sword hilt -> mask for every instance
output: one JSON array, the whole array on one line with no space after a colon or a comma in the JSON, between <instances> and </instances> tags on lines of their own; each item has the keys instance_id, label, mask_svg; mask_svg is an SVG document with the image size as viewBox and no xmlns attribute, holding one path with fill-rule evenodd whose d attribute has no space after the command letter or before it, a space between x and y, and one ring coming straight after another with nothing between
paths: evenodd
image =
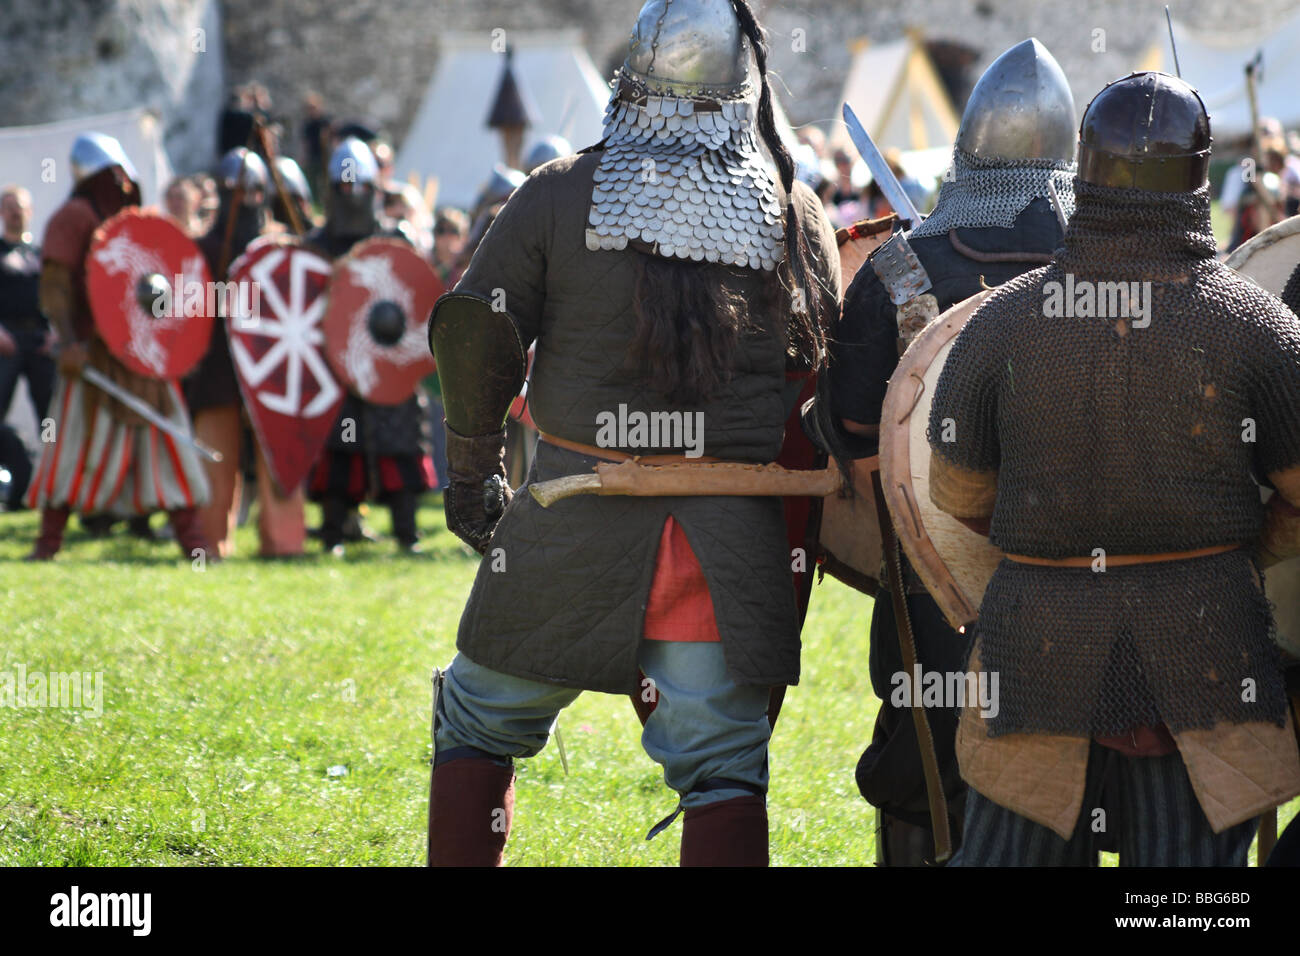
<instances>
[{"instance_id":1,"label":"sword hilt","mask_svg":"<svg viewBox=\"0 0 1300 956\"><path fill-rule=\"evenodd\" d=\"M580 495L599 494L602 484L601 477L595 473L585 475L573 475L531 484L527 487L535 500L544 507L548 507L561 500Z\"/></svg>"}]
</instances>

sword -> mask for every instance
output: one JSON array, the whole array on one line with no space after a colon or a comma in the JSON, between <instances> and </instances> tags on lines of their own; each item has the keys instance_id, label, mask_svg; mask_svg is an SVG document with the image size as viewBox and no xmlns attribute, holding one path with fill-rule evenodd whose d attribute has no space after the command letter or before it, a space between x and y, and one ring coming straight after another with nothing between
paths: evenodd
<instances>
[{"instance_id":1,"label":"sword","mask_svg":"<svg viewBox=\"0 0 1300 956\"><path fill-rule=\"evenodd\" d=\"M222 454L196 438L184 428L163 417L150 405L119 386L93 367L85 366L81 371L81 377L138 414L152 425L191 446L197 451L214 462L221 462L223 458Z\"/></svg>"},{"instance_id":2,"label":"sword","mask_svg":"<svg viewBox=\"0 0 1300 956\"><path fill-rule=\"evenodd\" d=\"M885 198L900 218L909 219L913 229L920 225L922 218L908 197L906 192L896 178L885 159L873 142L849 105L845 103L843 110L843 117L850 136Z\"/></svg>"},{"instance_id":3,"label":"sword","mask_svg":"<svg viewBox=\"0 0 1300 956\"><path fill-rule=\"evenodd\" d=\"M788 470L778 465L755 465L731 462L651 466L628 460L616 463L604 461L595 467L593 474L573 475L530 484L528 488L535 500L544 507L574 496L593 494L655 497L710 496L795 496L826 497L836 493L843 487L843 476L835 466L819 470Z\"/></svg>"}]
</instances>

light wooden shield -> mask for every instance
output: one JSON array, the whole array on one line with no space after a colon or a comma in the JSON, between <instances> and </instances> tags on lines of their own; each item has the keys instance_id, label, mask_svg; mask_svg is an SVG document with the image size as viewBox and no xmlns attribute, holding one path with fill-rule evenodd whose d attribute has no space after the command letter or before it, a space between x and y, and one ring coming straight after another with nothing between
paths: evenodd
<instances>
[{"instance_id":1,"label":"light wooden shield","mask_svg":"<svg viewBox=\"0 0 1300 956\"><path fill-rule=\"evenodd\" d=\"M1300 262L1300 217L1292 217L1266 229L1238 248L1227 258L1226 264L1275 295L1280 296L1293 271ZM1300 559L1291 559L1269 569L1266 575L1266 594L1275 607L1278 643L1293 656L1300 657ZM1260 489L1265 501L1272 495L1272 489Z\"/></svg>"},{"instance_id":2,"label":"light wooden shield","mask_svg":"<svg viewBox=\"0 0 1300 956\"><path fill-rule=\"evenodd\" d=\"M933 505L929 493L930 448L926 434L934 390L955 337L990 292L982 292L955 305L932 322L909 346L891 379L882 410L880 454L882 488L900 543L921 579L953 627L959 629L975 621L986 586L1003 554L988 541Z\"/></svg>"},{"instance_id":3,"label":"light wooden shield","mask_svg":"<svg viewBox=\"0 0 1300 956\"><path fill-rule=\"evenodd\" d=\"M871 473L878 468L878 457L872 457L853 461L853 496L849 497L842 492L824 499L818 542L820 551L819 562L828 574L855 589L874 596L878 589L878 581L883 555L882 540Z\"/></svg>"},{"instance_id":4,"label":"light wooden shield","mask_svg":"<svg viewBox=\"0 0 1300 956\"><path fill-rule=\"evenodd\" d=\"M1280 296L1292 272L1300 262L1300 217L1292 217L1274 225L1256 235L1232 252L1225 261L1227 265L1274 294Z\"/></svg>"}]
</instances>

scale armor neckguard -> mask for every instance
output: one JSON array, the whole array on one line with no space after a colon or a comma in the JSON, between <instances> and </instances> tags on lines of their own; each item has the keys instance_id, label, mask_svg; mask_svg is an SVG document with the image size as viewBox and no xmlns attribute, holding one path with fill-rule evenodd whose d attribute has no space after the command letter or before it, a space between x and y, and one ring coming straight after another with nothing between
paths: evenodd
<instances>
[{"instance_id":1,"label":"scale armor neckguard","mask_svg":"<svg viewBox=\"0 0 1300 956\"><path fill-rule=\"evenodd\" d=\"M973 471L997 470L998 487L990 539L1008 553L1048 558L1174 553L1241 545L1222 554L1125 566L1060 568L1002 561L984 595L976 628L983 667L1000 675L1000 710L988 723L993 734L1117 735L1162 722L1174 733L1226 723L1283 722L1287 707L1268 606L1251 555L1265 516L1255 479L1300 463L1300 323L1276 298L1216 260L1208 186L1185 194L1100 186L1076 181L1076 209L1053 263L1005 283L980 307L955 341L935 391L929 427L933 450L950 463ZM1139 309L1116 294L1102 312L1103 289L1131 285L1143 300ZM1046 306L1058 292L1068 312ZM957 440L941 441L946 420ZM1096 291L1090 307L1076 290Z\"/></svg>"},{"instance_id":2,"label":"scale armor neckguard","mask_svg":"<svg viewBox=\"0 0 1300 956\"><path fill-rule=\"evenodd\" d=\"M909 234L910 239L947 234L953 228L1012 227L1021 211L1035 199L1049 196L1048 183L1054 184L1067 218L1073 211L1075 105L1066 76L1050 52L1038 39L1030 38L1005 51L986 69L969 97L955 144L953 166L942 185L934 212Z\"/></svg>"},{"instance_id":3,"label":"scale armor neckguard","mask_svg":"<svg viewBox=\"0 0 1300 956\"><path fill-rule=\"evenodd\" d=\"M629 244L663 257L773 271L784 257L784 228L774 168L758 141L758 90L750 78L750 50L728 0L650 0L642 9L630 41L628 58L617 74L605 117L604 149L597 169L586 234L587 249L624 249Z\"/></svg>"}]
</instances>

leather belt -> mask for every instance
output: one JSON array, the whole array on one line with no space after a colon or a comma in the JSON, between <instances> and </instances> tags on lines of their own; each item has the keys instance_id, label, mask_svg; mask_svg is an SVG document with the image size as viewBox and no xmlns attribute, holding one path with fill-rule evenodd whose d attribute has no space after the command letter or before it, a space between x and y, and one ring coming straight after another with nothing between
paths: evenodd
<instances>
[{"instance_id":1,"label":"leather belt","mask_svg":"<svg viewBox=\"0 0 1300 956\"><path fill-rule=\"evenodd\" d=\"M545 433L539 433L541 439L551 445L587 456L614 462L633 460L645 465L692 464L720 463L722 459L708 456L688 457L682 454L635 455L616 449L593 446L565 439Z\"/></svg>"},{"instance_id":2,"label":"leather belt","mask_svg":"<svg viewBox=\"0 0 1300 956\"><path fill-rule=\"evenodd\" d=\"M1105 555L1103 559L1106 567L1146 564L1185 560L1225 553L1243 547L1239 544L1214 546L1188 551L1130 555ZM1007 553L1004 557L1018 563L1041 566L1071 568L1089 568L1100 557L1073 557L1056 559Z\"/></svg>"}]
</instances>

